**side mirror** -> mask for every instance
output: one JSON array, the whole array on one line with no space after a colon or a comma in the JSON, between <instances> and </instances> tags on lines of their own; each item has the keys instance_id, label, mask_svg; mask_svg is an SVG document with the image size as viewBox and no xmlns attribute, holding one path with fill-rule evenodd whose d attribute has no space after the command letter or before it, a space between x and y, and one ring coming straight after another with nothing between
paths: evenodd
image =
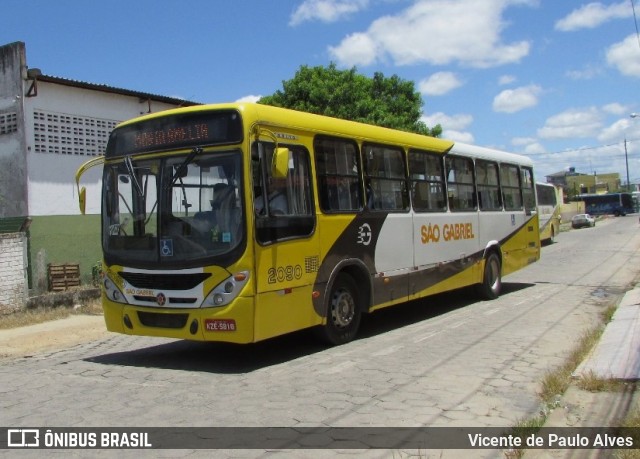
<instances>
[{"instance_id":1,"label":"side mirror","mask_svg":"<svg viewBox=\"0 0 640 459\"><path fill-rule=\"evenodd\" d=\"M279 178L285 178L288 176L289 166L289 158L290 152L288 148L276 148L273 155L271 169L271 173L272 177Z\"/></svg>"},{"instance_id":2,"label":"side mirror","mask_svg":"<svg viewBox=\"0 0 640 459\"><path fill-rule=\"evenodd\" d=\"M97 165L104 163L104 156L100 156L89 160L81 165L76 172L75 177L76 185L78 189L78 195L80 211L84 216L86 208L86 191L85 187L80 187L79 183L81 177L88 169Z\"/></svg>"},{"instance_id":3,"label":"side mirror","mask_svg":"<svg viewBox=\"0 0 640 459\"><path fill-rule=\"evenodd\" d=\"M81 214L84 215L86 210L86 189L85 187L81 187L79 191L79 205Z\"/></svg>"}]
</instances>

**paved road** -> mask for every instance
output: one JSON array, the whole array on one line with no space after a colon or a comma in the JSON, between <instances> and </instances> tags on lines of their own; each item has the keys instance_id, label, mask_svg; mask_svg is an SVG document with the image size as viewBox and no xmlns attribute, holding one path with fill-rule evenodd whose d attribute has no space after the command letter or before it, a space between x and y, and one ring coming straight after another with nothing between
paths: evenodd
<instances>
[{"instance_id":1,"label":"paved road","mask_svg":"<svg viewBox=\"0 0 640 459\"><path fill-rule=\"evenodd\" d=\"M114 335L61 351L2 363L0 370L0 426L136 427L240 426L333 427L374 426L510 426L539 412L538 386L547 371L561 364L582 334L597 323L601 312L631 286L639 273L640 232L636 216L602 221L594 228L560 233L555 244L543 248L542 261L505 279L504 294L493 302L478 302L466 290L378 312L364 322L361 338L345 346L327 349L318 345L306 331L248 347ZM268 457L274 453L259 450L215 451L214 457ZM349 457L407 457L403 451L343 451ZM155 451L153 455L177 457L205 454L197 451ZM419 457L452 457L455 451L421 452ZM288 457L308 457L311 451L297 450L276 453ZM473 451L476 457L503 457L501 451ZM334 457L332 451L314 451L315 457Z\"/></svg>"}]
</instances>

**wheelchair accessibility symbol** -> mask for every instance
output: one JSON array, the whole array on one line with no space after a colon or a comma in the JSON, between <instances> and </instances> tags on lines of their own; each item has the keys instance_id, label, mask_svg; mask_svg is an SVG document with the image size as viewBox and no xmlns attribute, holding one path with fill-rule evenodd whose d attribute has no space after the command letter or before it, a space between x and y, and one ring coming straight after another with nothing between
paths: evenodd
<instances>
[{"instance_id":1,"label":"wheelchair accessibility symbol","mask_svg":"<svg viewBox=\"0 0 640 459\"><path fill-rule=\"evenodd\" d=\"M161 239L160 244L161 242L160 252L161 250L161 256L166 257L170 257L174 255L173 248L173 240L171 239Z\"/></svg>"}]
</instances>

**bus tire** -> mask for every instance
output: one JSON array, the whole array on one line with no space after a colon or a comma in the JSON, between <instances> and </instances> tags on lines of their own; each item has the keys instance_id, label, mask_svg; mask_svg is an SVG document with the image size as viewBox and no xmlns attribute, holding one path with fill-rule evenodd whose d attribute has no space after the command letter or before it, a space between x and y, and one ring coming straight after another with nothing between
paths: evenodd
<instances>
[{"instance_id":1,"label":"bus tire","mask_svg":"<svg viewBox=\"0 0 640 459\"><path fill-rule=\"evenodd\" d=\"M360 294L357 285L351 276L343 273L338 275L333 284L328 300L327 309L326 324L320 328L322 339L332 345L341 345L353 340L358 332L361 320L361 313Z\"/></svg>"},{"instance_id":2,"label":"bus tire","mask_svg":"<svg viewBox=\"0 0 640 459\"><path fill-rule=\"evenodd\" d=\"M499 256L494 252L492 252L486 257L485 262L482 282L477 285L477 290L481 298L488 300L496 299L500 294L502 285L501 274L501 261Z\"/></svg>"}]
</instances>

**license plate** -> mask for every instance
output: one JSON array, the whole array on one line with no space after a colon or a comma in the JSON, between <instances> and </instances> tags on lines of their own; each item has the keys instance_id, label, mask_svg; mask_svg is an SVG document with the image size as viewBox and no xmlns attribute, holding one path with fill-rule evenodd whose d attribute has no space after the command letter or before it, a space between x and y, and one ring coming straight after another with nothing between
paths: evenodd
<instances>
[{"instance_id":1,"label":"license plate","mask_svg":"<svg viewBox=\"0 0 640 459\"><path fill-rule=\"evenodd\" d=\"M227 332L232 331L236 331L236 323L234 319L205 319L205 330L212 332L218 332L222 331Z\"/></svg>"}]
</instances>

